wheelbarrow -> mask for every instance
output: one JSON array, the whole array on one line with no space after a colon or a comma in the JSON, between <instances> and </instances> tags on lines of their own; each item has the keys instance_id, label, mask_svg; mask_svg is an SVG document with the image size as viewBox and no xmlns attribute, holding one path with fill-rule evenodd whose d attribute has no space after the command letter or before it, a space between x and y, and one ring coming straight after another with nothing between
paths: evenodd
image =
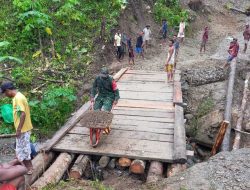
<instances>
[{"instance_id":1,"label":"wheelbarrow","mask_svg":"<svg viewBox=\"0 0 250 190\"><path fill-rule=\"evenodd\" d=\"M80 124L85 127L89 128L90 134L90 144L92 147L96 147L99 143L103 132L105 132L104 130L108 128L110 128L112 122L113 116L114 115L110 112L102 111L94 111L93 109L86 112L83 117L80 121Z\"/></svg>"}]
</instances>

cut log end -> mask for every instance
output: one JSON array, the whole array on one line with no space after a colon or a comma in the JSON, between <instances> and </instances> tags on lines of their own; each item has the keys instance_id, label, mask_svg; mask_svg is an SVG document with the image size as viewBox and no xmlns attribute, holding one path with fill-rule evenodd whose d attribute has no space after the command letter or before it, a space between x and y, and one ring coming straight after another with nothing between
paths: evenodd
<instances>
[{"instance_id":1,"label":"cut log end","mask_svg":"<svg viewBox=\"0 0 250 190\"><path fill-rule=\"evenodd\" d=\"M127 158L120 158L118 162L118 165L121 167L129 167L131 164L131 160Z\"/></svg>"},{"instance_id":2,"label":"cut log end","mask_svg":"<svg viewBox=\"0 0 250 190\"><path fill-rule=\"evenodd\" d=\"M136 174L144 174L145 168L145 161L139 160L135 160L131 163L130 168L130 172Z\"/></svg>"}]
</instances>

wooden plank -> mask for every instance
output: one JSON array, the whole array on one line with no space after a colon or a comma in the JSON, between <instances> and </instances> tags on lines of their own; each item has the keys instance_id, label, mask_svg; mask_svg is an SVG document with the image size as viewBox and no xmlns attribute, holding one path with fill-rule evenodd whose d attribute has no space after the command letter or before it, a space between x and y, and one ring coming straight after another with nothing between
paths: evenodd
<instances>
[{"instance_id":1,"label":"wooden plank","mask_svg":"<svg viewBox=\"0 0 250 190\"><path fill-rule=\"evenodd\" d=\"M125 91L120 91L120 95L121 99L125 99L138 100L142 100L159 101L171 101L172 103L173 99L173 94L171 93L166 93L150 92L141 92Z\"/></svg>"},{"instance_id":2,"label":"wooden plank","mask_svg":"<svg viewBox=\"0 0 250 190\"><path fill-rule=\"evenodd\" d=\"M113 79L116 81L118 81L121 77L129 68L127 67L128 68L123 68L117 73L113 76Z\"/></svg>"},{"instance_id":3,"label":"wooden plank","mask_svg":"<svg viewBox=\"0 0 250 190\"><path fill-rule=\"evenodd\" d=\"M111 125L112 130L113 129L127 131L133 131L150 132L160 134L173 134L174 129L174 125L172 123L171 125L169 124L164 126L162 125L157 125L154 129L153 126L154 126L152 122L151 125L141 126L143 125L132 125L121 123L123 124L117 124L115 123ZM76 125L76 127L80 127L85 128L84 126L80 125ZM87 127L86 129L88 129ZM87 131L86 132L87 134Z\"/></svg>"},{"instance_id":4,"label":"wooden plank","mask_svg":"<svg viewBox=\"0 0 250 190\"><path fill-rule=\"evenodd\" d=\"M125 73L128 74L142 74L146 75L144 74L151 75L162 74L166 74L166 72L152 71L150 71L146 70L148 71L144 70L145 71L141 70L129 70Z\"/></svg>"},{"instance_id":5,"label":"wooden plank","mask_svg":"<svg viewBox=\"0 0 250 190\"><path fill-rule=\"evenodd\" d=\"M166 72L157 71L143 70L129 70L125 73L128 74L147 74L151 75L152 74L164 74L165 73L166 75ZM175 73L179 74L182 72L179 70L175 70Z\"/></svg>"},{"instance_id":6,"label":"wooden plank","mask_svg":"<svg viewBox=\"0 0 250 190\"><path fill-rule=\"evenodd\" d=\"M46 143L45 143L43 147L41 147L41 150L48 151L70 130L78 123L83 116L86 111L89 110L89 109L91 105L90 101L89 101L83 105L66 123L60 130L56 132L54 136Z\"/></svg>"},{"instance_id":7,"label":"wooden plank","mask_svg":"<svg viewBox=\"0 0 250 190\"><path fill-rule=\"evenodd\" d=\"M183 108L180 106L176 105L175 108L175 121L174 138L174 158L175 162L184 163L185 163L187 158L186 155L186 138L184 122L184 117Z\"/></svg>"},{"instance_id":8,"label":"wooden plank","mask_svg":"<svg viewBox=\"0 0 250 190\"><path fill-rule=\"evenodd\" d=\"M165 82L167 81L167 77L166 74L164 78L164 76L150 75L151 76L147 75L137 75L125 74L119 79L124 82L125 81L148 81L153 82L151 81Z\"/></svg>"},{"instance_id":9,"label":"wooden plank","mask_svg":"<svg viewBox=\"0 0 250 190\"><path fill-rule=\"evenodd\" d=\"M65 136L52 150L63 152L70 152L83 154L106 155L112 157L125 157L146 160L157 160L161 161L172 162L173 158L173 143L165 142L152 141L132 139L128 140L125 138L113 138L107 137L102 139L100 143L96 148L92 148L89 143L89 137L85 135L79 135L71 134Z\"/></svg>"},{"instance_id":10,"label":"wooden plank","mask_svg":"<svg viewBox=\"0 0 250 190\"><path fill-rule=\"evenodd\" d=\"M181 106L183 103L182 93L181 86L181 82L174 82L174 91L173 102L174 104L179 105Z\"/></svg>"},{"instance_id":11,"label":"wooden plank","mask_svg":"<svg viewBox=\"0 0 250 190\"><path fill-rule=\"evenodd\" d=\"M173 123L174 121L174 117L170 118L162 118L148 117L138 116L122 115L114 115L112 124L114 121L125 120L129 120L134 122L137 121L150 121L160 123Z\"/></svg>"},{"instance_id":12,"label":"wooden plank","mask_svg":"<svg viewBox=\"0 0 250 190\"><path fill-rule=\"evenodd\" d=\"M151 117L160 118L158 117L163 118L172 118L174 117L174 113L172 112L166 112L160 111L154 110L156 111L141 110L143 109L139 110L127 109L119 109L115 108L112 112L113 114L118 115L125 115L138 116Z\"/></svg>"},{"instance_id":13,"label":"wooden plank","mask_svg":"<svg viewBox=\"0 0 250 190\"><path fill-rule=\"evenodd\" d=\"M119 100L118 104L116 105L119 107L123 107L140 108L149 108L153 109L168 110L174 110L173 103L171 102L168 103L168 102L147 101L139 100Z\"/></svg>"},{"instance_id":14,"label":"wooden plank","mask_svg":"<svg viewBox=\"0 0 250 190\"><path fill-rule=\"evenodd\" d=\"M120 91L126 91L143 92L149 92L166 93L173 93L173 85L169 85L164 83L124 83L118 82L118 87Z\"/></svg>"},{"instance_id":15,"label":"wooden plank","mask_svg":"<svg viewBox=\"0 0 250 190\"><path fill-rule=\"evenodd\" d=\"M164 134L155 133L146 131L132 131L122 130L111 128L112 129L110 134L109 134L108 138L123 138L132 139L145 140L154 141L169 142L173 142L173 137L174 139L173 132L174 131L169 131L169 135L168 133ZM85 135L89 136L89 130L86 129L88 128L82 127L75 127L67 134L74 134Z\"/></svg>"}]
</instances>

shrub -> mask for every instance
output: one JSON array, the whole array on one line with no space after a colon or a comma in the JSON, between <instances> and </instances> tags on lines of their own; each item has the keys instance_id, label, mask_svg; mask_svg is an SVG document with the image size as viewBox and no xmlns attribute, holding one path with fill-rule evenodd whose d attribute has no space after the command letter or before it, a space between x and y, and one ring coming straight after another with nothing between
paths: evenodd
<instances>
[{"instance_id":1,"label":"shrub","mask_svg":"<svg viewBox=\"0 0 250 190\"><path fill-rule=\"evenodd\" d=\"M29 104L31 108L31 116L34 127L40 128L39 129L40 135L45 136L49 136L53 134L65 121L73 110L75 105L74 105L76 98L74 95L74 90L70 88L64 87L59 87L55 88L51 87L51 88L47 90L44 94L42 98L42 100L34 100L29 102Z\"/></svg>"}]
</instances>

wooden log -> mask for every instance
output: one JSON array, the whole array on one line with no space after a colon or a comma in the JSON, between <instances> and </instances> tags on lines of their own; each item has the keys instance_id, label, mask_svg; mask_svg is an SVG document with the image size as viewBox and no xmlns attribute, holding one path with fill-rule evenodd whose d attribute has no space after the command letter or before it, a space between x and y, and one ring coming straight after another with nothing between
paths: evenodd
<instances>
[{"instance_id":1,"label":"wooden log","mask_svg":"<svg viewBox=\"0 0 250 190\"><path fill-rule=\"evenodd\" d=\"M127 68L122 68L119 72L114 75L113 78L115 81L118 81L122 76L129 68L130 67L125 67Z\"/></svg>"},{"instance_id":2,"label":"wooden log","mask_svg":"<svg viewBox=\"0 0 250 190\"><path fill-rule=\"evenodd\" d=\"M39 178L42 174L47 169L49 165L55 157L55 153L54 152L51 152L47 153L39 153L32 161L33 168L33 172L32 175L26 175L26 184L30 185L34 183L37 178Z\"/></svg>"},{"instance_id":3,"label":"wooden log","mask_svg":"<svg viewBox=\"0 0 250 190\"><path fill-rule=\"evenodd\" d=\"M181 82L174 82L174 90L173 103L176 105L182 106L183 102L182 93L181 86Z\"/></svg>"},{"instance_id":4,"label":"wooden log","mask_svg":"<svg viewBox=\"0 0 250 190\"><path fill-rule=\"evenodd\" d=\"M183 109L181 106L175 105L175 121L174 138L174 158L175 162L181 163L185 163L187 158L186 155L186 138L185 133L184 120Z\"/></svg>"},{"instance_id":5,"label":"wooden log","mask_svg":"<svg viewBox=\"0 0 250 190\"><path fill-rule=\"evenodd\" d=\"M106 156L102 156L100 160L99 159L99 164L101 168L104 168L108 166L106 165L108 165L110 161L110 157Z\"/></svg>"},{"instance_id":6,"label":"wooden log","mask_svg":"<svg viewBox=\"0 0 250 190\"><path fill-rule=\"evenodd\" d=\"M223 121L221 124L220 128L218 133L214 144L211 152L211 156L215 155L218 151L221 145L225 135L227 129L229 125L229 122L227 121Z\"/></svg>"},{"instance_id":7,"label":"wooden log","mask_svg":"<svg viewBox=\"0 0 250 190\"><path fill-rule=\"evenodd\" d=\"M130 167L132 161L128 158L121 157L123 158L119 158L118 163L119 166L122 167Z\"/></svg>"},{"instance_id":8,"label":"wooden log","mask_svg":"<svg viewBox=\"0 0 250 190\"><path fill-rule=\"evenodd\" d=\"M49 184L55 184L59 182L65 172L68 168L74 157L74 156L71 155L67 153L61 153L57 158L53 164L48 168L41 178L38 179L31 187L32 189L39 190Z\"/></svg>"},{"instance_id":9,"label":"wooden log","mask_svg":"<svg viewBox=\"0 0 250 190\"><path fill-rule=\"evenodd\" d=\"M233 150L239 149L240 145L241 133L237 131L241 131L242 129L242 125L244 114L244 112L246 108L247 98L249 90L248 91L248 86L250 77L250 73L249 73L246 78L245 82L243 95L241 107L239 114L239 118L238 118L235 130L236 132L233 146Z\"/></svg>"},{"instance_id":10,"label":"wooden log","mask_svg":"<svg viewBox=\"0 0 250 190\"><path fill-rule=\"evenodd\" d=\"M86 155L79 155L72 168L71 169L69 174L70 178L76 179L80 179L82 177L83 173L87 167L89 164L90 166L90 157Z\"/></svg>"},{"instance_id":11,"label":"wooden log","mask_svg":"<svg viewBox=\"0 0 250 190\"><path fill-rule=\"evenodd\" d=\"M7 138L16 137L16 134L2 134L1 136L0 134L0 138Z\"/></svg>"},{"instance_id":12,"label":"wooden log","mask_svg":"<svg viewBox=\"0 0 250 190\"><path fill-rule=\"evenodd\" d=\"M154 183L160 180L161 178L162 180L163 175L162 177L163 173L163 164L160 162L156 161L152 161L150 164L150 165L147 178L146 183Z\"/></svg>"},{"instance_id":13,"label":"wooden log","mask_svg":"<svg viewBox=\"0 0 250 190\"><path fill-rule=\"evenodd\" d=\"M172 164L168 167L167 172L167 177L171 177L176 175L185 170L186 170L187 166L186 168L186 164Z\"/></svg>"},{"instance_id":14,"label":"wooden log","mask_svg":"<svg viewBox=\"0 0 250 190\"><path fill-rule=\"evenodd\" d=\"M130 166L129 170L131 173L138 174L144 174L146 164L145 161L141 160L133 160Z\"/></svg>"},{"instance_id":15,"label":"wooden log","mask_svg":"<svg viewBox=\"0 0 250 190\"><path fill-rule=\"evenodd\" d=\"M224 120L228 121L229 122L227 128L222 144L221 149L223 151L229 151L230 145L231 128L230 124L231 120L232 104L233 96L233 91L235 78L236 66L236 62L237 62L236 58L231 62L230 67L231 65L231 70L229 76L227 92L226 103L225 111L224 116Z\"/></svg>"}]
</instances>

